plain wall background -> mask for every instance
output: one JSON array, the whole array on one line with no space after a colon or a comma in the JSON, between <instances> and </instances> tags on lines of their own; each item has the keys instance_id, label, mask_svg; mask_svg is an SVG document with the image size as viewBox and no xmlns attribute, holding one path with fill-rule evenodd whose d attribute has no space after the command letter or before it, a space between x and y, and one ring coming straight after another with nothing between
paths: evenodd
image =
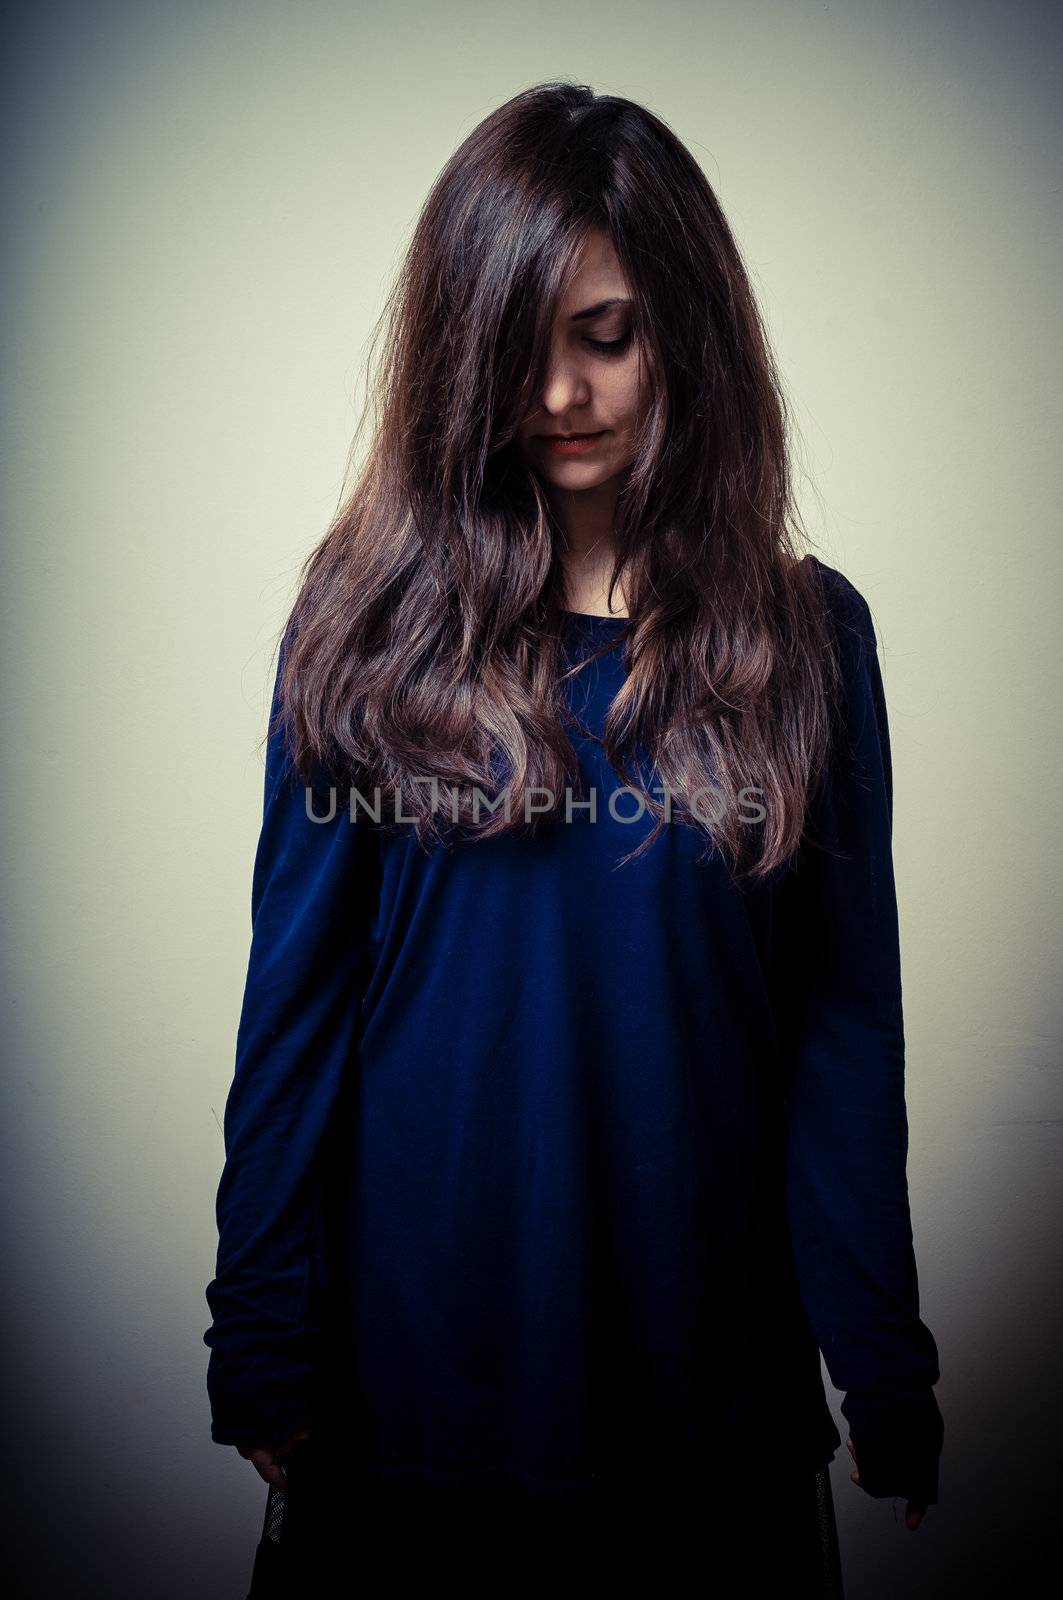
<instances>
[{"instance_id":1,"label":"plain wall background","mask_svg":"<svg viewBox=\"0 0 1063 1600\"><path fill-rule=\"evenodd\" d=\"M924 1316L939 1341L947 1433L939 1503L911 1536L897 1508L854 1487L844 1443L832 1469L850 1600L992 1594L1057 1522L1060 1076L1058 720L1059 589L1059 21L1047 4L816 3L570 4L112 3L19 5L8 11L4 108L5 228L3 368L6 1086L3 1123L7 1298L6 1536L25 1594L237 1600L245 1593L267 1490L249 1463L209 1439L205 1285L213 1273L221 1130L246 959L271 655L302 560L335 511L353 428L364 347L431 181L460 139L493 107L530 83L561 76L642 101L663 116L702 161L742 245L796 411L802 508L819 550L866 594L878 625L896 763L895 843L906 973L911 1200ZM725 1547L726 1508L710 1509L706 1582ZM771 1513L770 1440L762 1480L742 1487Z\"/></svg>"}]
</instances>

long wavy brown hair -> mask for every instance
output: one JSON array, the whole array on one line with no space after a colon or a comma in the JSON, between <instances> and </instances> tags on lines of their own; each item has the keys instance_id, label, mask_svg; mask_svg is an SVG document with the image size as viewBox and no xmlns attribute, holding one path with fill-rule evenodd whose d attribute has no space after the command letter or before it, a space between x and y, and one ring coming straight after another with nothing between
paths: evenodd
<instances>
[{"instance_id":1,"label":"long wavy brown hair","mask_svg":"<svg viewBox=\"0 0 1063 1600\"><path fill-rule=\"evenodd\" d=\"M611 595L622 578L629 618L612 648L624 649L627 676L605 719L602 745L618 775L640 791L657 824L625 861L649 848L668 819L665 804L642 780L644 764L674 795L670 820L702 828L738 876L762 877L789 860L802 838L810 800L827 758L840 676L821 567L799 551L788 454L791 429L779 376L738 249L715 193L695 160L664 122L636 102L553 81L517 94L479 124L444 166L423 207L405 260L370 343L368 393L351 451L368 422L372 443L325 536L307 558L285 632L277 687L292 760L307 784L328 777L381 800L382 825L399 816L425 846L458 828L467 840L548 826L580 779L565 701L563 530L540 479L515 448L518 430L542 391L556 306L589 230L605 229L632 289L634 335L648 359L652 392L645 426L618 499ZM709 788L723 798L714 821L683 799ZM758 827L743 820L748 788L758 788L765 816ZM548 809L524 814L533 787L554 798ZM482 806L506 782L509 810Z\"/></svg>"}]
</instances>

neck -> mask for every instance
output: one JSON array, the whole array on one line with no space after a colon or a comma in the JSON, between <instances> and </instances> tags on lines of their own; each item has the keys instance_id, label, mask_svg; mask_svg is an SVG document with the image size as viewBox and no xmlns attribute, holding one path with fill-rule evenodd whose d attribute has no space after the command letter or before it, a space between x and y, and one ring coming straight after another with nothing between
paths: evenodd
<instances>
[{"instance_id":1,"label":"neck","mask_svg":"<svg viewBox=\"0 0 1063 1600\"><path fill-rule=\"evenodd\" d=\"M590 489L576 491L552 487L551 501L563 531L564 545L559 554L565 577L566 603L569 609L607 615L607 593L615 556L614 522L621 479L617 476ZM621 587L614 591L613 614L627 610Z\"/></svg>"}]
</instances>

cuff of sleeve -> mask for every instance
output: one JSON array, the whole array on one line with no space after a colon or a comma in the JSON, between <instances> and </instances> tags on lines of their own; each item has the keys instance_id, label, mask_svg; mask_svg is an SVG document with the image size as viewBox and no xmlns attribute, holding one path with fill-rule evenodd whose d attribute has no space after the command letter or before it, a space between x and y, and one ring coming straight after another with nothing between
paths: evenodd
<instances>
[{"instance_id":1,"label":"cuff of sleeve","mask_svg":"<svg viewBox=\"0 0 1063 1600\"><path fill-rule=\"evenodd\" d=\"M212 1421L211 1436L213 1442L223 1445L240 1446L251 1448L280 1444L291 1438L303 1429L311 1429L311 1419L301 1413L298 1417L266 1418L261 1424Z\"/></svg>"},{"instance_id":2,"label":"cuff of sleeve","mask_svg":"<svg viewBox=\"0 0 1063 1600\"><path fill-rule=\"evenodd\" d=\"M848 1423L862 1489L876 1497L902 1497L927 1506L938 1502L939 1461L944 1439L944 1422L935 1396L930 1389L913 1393L892 1393L880 1391L848 1391L840 1407Z\"/></svg>"},{"instance_id":3,"label":"cuff of sleeve","mask_svg":"<svg viewBox=\"0 0 1063 1600\"><path fill-rule=\"evenodd\" d=\"M312 1375L302 1369L262 1368L262 1350L246 1353L243 1360L215 1348L208 1366L207 1382L211 1415L211 1438L215 1443L231 1445L265 1445L284 1442L300 1429L314 1426L317 1401Z\"/></svg>"}]
</instances>

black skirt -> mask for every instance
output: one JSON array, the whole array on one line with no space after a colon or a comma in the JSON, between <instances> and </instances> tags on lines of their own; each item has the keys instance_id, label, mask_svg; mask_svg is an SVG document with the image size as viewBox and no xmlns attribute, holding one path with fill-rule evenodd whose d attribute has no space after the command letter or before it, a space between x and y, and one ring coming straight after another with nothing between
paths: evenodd
<instances>
[{"instance_id":1,"label":"black skirt","mask_svg":"<svg viewBox=\"0 0 1063 1600\"><path fill-rule=\"evenodd\" d=\"M839 1548L829 1469L774 1477L768 1463L755 1481L722 1473L702 1484L664 1485L659 1495L611 1493L595 1505L554 1502L495 1483L473 1488L467 1483L358 1476L312 1438L298 1443L286 1458L287 1488L268 1487L262 1535L255 1551L248 1600L302 1600L367 1593L366 1582L457 1581L468 1595L535 1592L545 1583L609 1582L654 1586L704 1571L707 1581L724 1574L745 1586L772 1580L824 1600L844 1600Z\"/></svg>"}]
</instances>

